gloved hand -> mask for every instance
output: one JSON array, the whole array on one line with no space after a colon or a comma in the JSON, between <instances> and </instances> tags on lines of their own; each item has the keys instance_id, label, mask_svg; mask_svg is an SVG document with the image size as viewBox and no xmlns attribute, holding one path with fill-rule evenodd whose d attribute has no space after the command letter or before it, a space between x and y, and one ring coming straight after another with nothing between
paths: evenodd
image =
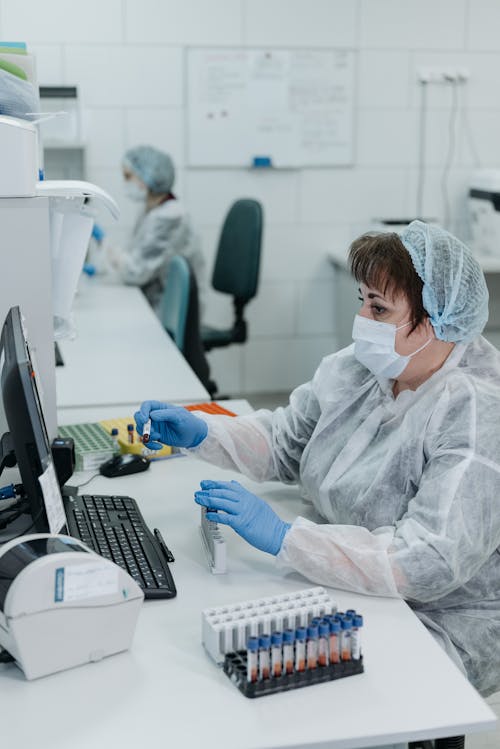
<instances>
[{"instance_id":1,"label":"gloved hand","mask_svg":"<svg viewBox=\"0 0 500 749\"><path fill-rule=\"evenodd\" d=\"M208 430L207 423L184 408L156 401L145 401L134 415L138 434L142 435L144 424L151 418L150 441L147 442L147 447L156 450L161 449L161 443L177 447L194 447L200 444L207 435Z\"/></svg>"},{"instance_id":2,"label":"gloved hand","mask_svg":"<svg viewBox=\"0 0 500 749\"><path fill-rule=\"evenodd\" d=\"M247 541L257 548L276 556L280 550L286 533L291 526L280 519L267 503L247 490L237 482L211 481L207 480L201 482L201 491L196 492L194 498L197 503L210 509L206 516L210 520L229 526Z\"/></svg>"}]
</instances>

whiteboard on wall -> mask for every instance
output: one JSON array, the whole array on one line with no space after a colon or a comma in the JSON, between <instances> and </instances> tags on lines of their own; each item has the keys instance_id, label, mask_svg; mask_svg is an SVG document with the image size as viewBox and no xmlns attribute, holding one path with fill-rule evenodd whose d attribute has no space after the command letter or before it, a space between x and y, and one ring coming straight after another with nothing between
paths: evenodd
<instances>
[{"instance_id":1,"label":"whiteboard on wall","mask_svg":"<svg viewBox=\"0 0 500 749\"><path fill-rule=\"evenodd\" d=\"M353 50L316 49L226 48L192 48L187 49L187 164L194 167L246 167L254 165L254 159L270 159L272 166L281 167L348 165L353 163L354 56Z\"/></svg>"}]
</instances>

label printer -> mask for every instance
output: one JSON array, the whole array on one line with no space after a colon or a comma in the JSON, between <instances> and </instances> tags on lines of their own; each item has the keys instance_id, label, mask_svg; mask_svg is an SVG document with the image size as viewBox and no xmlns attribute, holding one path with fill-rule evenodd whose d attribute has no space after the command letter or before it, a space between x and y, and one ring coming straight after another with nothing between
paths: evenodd
<instances>
[{"instance_id":1,"label":"label printer","mask_svg":"<svg viewBox=\"0 0 500 749\"><path fill-rule=\"evenodd\" d=\"M76 539L63 535L33 534L20 537L4 544L0 549L0 646L10 654L29 680L86 663L100 660L106 656L126 650L130 647L144 594L135 581L123 570L112 562L97 555Z\"/></svg>"}]
</instances>

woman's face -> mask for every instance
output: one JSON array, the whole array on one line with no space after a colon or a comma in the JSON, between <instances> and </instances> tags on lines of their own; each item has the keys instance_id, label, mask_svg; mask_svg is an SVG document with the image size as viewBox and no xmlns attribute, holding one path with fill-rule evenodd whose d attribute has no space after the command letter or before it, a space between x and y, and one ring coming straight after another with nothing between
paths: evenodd
<instances>
[{"instance_id":1,"label":"woman's face","mask_svg":"<svg viewBox=\"0 0 500 749\"><path fill-rule=\"evenodd\" d=\"M389 323L399 327L412 322L410 305L406 296L402 294L393 296L388 292L384 293L374 288L369 287L362 283L359 288L361 305L358 315L380 322ZM413 332L410 324L396 331L395 348L397 353L405 356L413 353L431 338L436 338L431 324L426 317ZM408 366L411 366L412 362L418 360L412 360Z\"/></svg>"}]
</instances>

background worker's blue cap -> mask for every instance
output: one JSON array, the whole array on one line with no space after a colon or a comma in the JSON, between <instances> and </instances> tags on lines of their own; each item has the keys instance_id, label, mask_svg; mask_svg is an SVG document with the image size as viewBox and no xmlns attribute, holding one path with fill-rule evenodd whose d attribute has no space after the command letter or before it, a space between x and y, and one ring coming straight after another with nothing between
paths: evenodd
<instances>
[{"instance_id":1,"label":"background worker's blue cap","mask_svg":"<svg viewBox=\"0 0 500 749\"><path fill-rule=\"evenodd\" d=\"M175 169L171 157L166 153L149 145L142 145L129 149L125 154L122 161L122 166L128 169L142 180L152 193L157 194L168 194L172 189L175 177Z\"/></svg>"}]
</instances>

